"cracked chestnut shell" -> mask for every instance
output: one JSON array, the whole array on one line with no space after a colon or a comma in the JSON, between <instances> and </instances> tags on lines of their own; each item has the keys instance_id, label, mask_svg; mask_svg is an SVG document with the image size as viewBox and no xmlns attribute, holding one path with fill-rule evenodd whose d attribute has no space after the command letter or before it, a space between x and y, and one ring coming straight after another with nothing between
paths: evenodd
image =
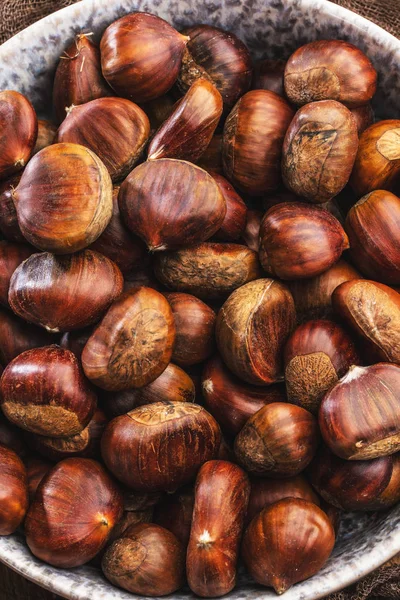
<instances>
[{"instance_id":1,"label":"cracked chestnut shell","mask_svg":"<svg viewBox=\"0 0 400 600\"><path fill-rule=\"evenodd\" d=\"M190 535L194 502L194 491L192 486L185 486L173 494L169 494L156 505L154 511L153 522L167 529L173 533L186 549L188 544Z\"/></svg>"},{"instance_id":2,"label":"cracked chestnut shell","mask_svg":"<svg viewBox=\"0 0 400 600\"><path fill-rule=\"evenodd\" d=\"M0 485L1 489L0 508L0 535L4 536L14 533L23 520L28 507L28 495L26 470L22 461L16 453L6 446L0 445Z\"/></svg>"},{"instance_id":3,"label":"cracked chestnut shell","mask_svg":"<svg viewBox=\"0 0 400 600\"><path fill-rule=\"evenodd\" d=\"M284 184L297 195L304 197L313 203L323 203L335 197L344 187L349 179L357 153L358 143L358 136L356 120L348 109L340 103L333 100L326 100L307 104L298 110L287 130L283 146L282 173Z\"/></svg>"},{"instance_id":4,"label":"cracked chestnut shell","mask_svg":"<svg viewBox=\"0 0 400 600\"><path fill-rule=\"evenodd\" d=\"M18 244L10 242L4 240L0 240L0 304L8 308L9 308L8 296L10 281L13 274L17 267L33 253L34 249L30 246L26 244Z\"/></svg>"},{"instance_id":5,"label":"cracked chestnut shell","mask_svg":"<svg viewBox=\"0 0 400 600\"><path fill-rule=\"evenodd\" d=\"M230 592L236 585L237 567L239 548L250 491L250 486L247 474L237 465L221 460L208 461L201 468L196 479L194 504L190 537L187 551L186 570L189 587L198 596L208 598L221 596Z\"/></svg>"},{"instance_id":6,"label":"cracked chestnut shell","mask_svg":"<svg viewBox=\"0 0 400 600\"><path fill-rule=\"evenodd\" d=\"M54 345L28 350L18 356L5 368L0 383L1 397L0 401L3 412L10 421L25 430L45 436L58 437L67 437L81 432L89 422L96 407L96 396L84 376L78 361L73 353L58 346Z\"/></svg>"},{"instance_id":7,"label":"cracked chestnut shell","mask_svg":"<svg viewBox=\"0 0 400 600\"><path fill-rule=\"evenodd\" d=\"M126 414L112 420L107 426L102 438L102 454L105 464L116 477L131 489L141 492L174 491L179 487L193 480L202 464L216 457L219 449L221 438L219 426L211 415L201 406L185 402L159 402L136 408Z\"/></svg>"},{"instance_id":8,"label":"cracked chestnut shell","mask_svg":"<svg viewBox=\"0 0 400 600\"><path fill-rule=\"evenodd\" d=\"M367 367L351 367L347 374L328 392L322 401L319 413L319 421L321 432L325 442L332 452L342 458L349 460L359 460L370 459L393 454L400 449L400 366L388 363L380 363Z\"/></svg>"},{"instance_id":9,"label":"cracked chestnut shell","mask_svg":"<svg viewBox=\"0 0 400 600\"><path fill-rule=\"evenodd\" d=\"M24 351L34 348L49 345L56 340L55 336L41 328L31 325L20 319L10 311L0 309L0 364L5 366L12 360Z\"/></svg>"},{"instance_id":10,"label":"cracked chestnut shell","mask_svg":"<svg viewBox=\"0 0 400 600\"><path fill-rule=\"evenodd\" d=\"M123 510L121 493L102 465L94 460L82 458L70 458L60 462L52 468L42 480L37 490L34 500L29 509L25 522L26 541L32 553L38 558L53 566L67 568L79 566L88 562L104 547L114 527L121 517Z\"/></svg>"},{"instance_id":11,"label":"cracked chestnut shell","mask_svg":"<svg viewBox=\"0 0 400 600\"><path fill-rule=\"evenodd\" d=\"M328 99L336 100L350 107L356 107L368 103L376 92L377 74L370 60L359 48L343 40L318 40L304 45L299 48L291 55L286 64L284 79L285 91L289 99L297 105Z\"/></svg>"},{"instance_id":12,"label":"cracked chestnut shell","mask_svg":"<svg viewBox=\"0 0 400 600\"><path fill-rule=\"evenodd\" d=\"M283 347L295 323L295 309L292 297L287 287L283 284L272 279L259 279L243 286L233 292L218 313L216 328L217 346L224 362L234 374L248 383L259 385L267 385L278 381L281 376Z\"/></svg>"},{"instance_id":13,"label":"cracked chestnut shell","mask_svg":"<svg viewBox=\"0 0 400 600\"><path fill-rule=\"evenodd\" d=\"M286 62L282 60L278 60L264 59L265 60L260 60L255 63L252 84L252 89L262 89L271 91L281 96L285 97L284 84L284 74Z\"/></svg>"}]
</instances>

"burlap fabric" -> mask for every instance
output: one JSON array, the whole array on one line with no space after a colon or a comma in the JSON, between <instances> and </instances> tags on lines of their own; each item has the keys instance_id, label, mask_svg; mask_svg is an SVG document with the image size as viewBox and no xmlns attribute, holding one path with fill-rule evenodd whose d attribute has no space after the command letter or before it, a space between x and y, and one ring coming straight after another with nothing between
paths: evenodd
<instances>
[{"instance_id":1,"label":"burlap fabric","mask_svg":"<svg viewBox=\"0 0 400 600\"><path fill-rule=\"evenodd\" d=\"M0 0L0 44L19 31L48 14L76 2L76 0ZM400 555L363 580L343 591L330 596L325 600L384 600L389 599L400 600ZM338 4L358 13L378 24L394 35L400 37L400 0L333 0ZM31 589L29 595L30 600L36 600ZM49 594L49 598L54 598L53 594ZM39 598L43 598L43 590Z\"/></svg>"}]
</instances>

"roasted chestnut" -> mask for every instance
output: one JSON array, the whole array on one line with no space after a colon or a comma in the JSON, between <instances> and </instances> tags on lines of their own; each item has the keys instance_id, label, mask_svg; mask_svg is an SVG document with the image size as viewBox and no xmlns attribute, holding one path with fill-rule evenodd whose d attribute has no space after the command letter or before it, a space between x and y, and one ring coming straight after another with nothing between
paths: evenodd
<instances>
[{"instance_id":1,"label":"roasted chestnut","mask_svg":"<svg viewBox=\"0 0 400 600\"><path fill-rule=\"evenodd\" d=\"M34 252L34 249L26 244L18 244L9 242L4 240L0 240L0 304L6 307L9 307L8 298L8 294L11 277L17 267Z\"/></svg>"},{"instance_id":2,"label":"roasted chestnut","mask_svg":"<svg viewBox=\"0 0 400 600\"><path fill-rule=\"evenodd\" d=\"M286 64L284 77L285 91L289 99L294 103L300 105L326 99L336 100L350 107L357 107L368 103L376 92L377 74L370 60L359 48L343 40L318 40L304 45L299 48L291 55Z\"/></svg>"},{"instance_id":3,"label":"roasted chestnut","mask_svg":"<svg viewBox=\"0 0 400 600\"><path fill-rule=\"evenodd\" d=\"M87 341L81 357L83 368L87 377L100 388L115 391L145 386L160 376L170 362L175 338L175 327L172 311L166 299L158 291L144 287L137 287L123 294L116 300Z\"/></svg>"},{"instance_id":4,"label":"roasted chestnut","mask_svg":"<svg viewBox=\"0 0 400 600\"><path fill-rule=\"evenodd\" d=\"M35 497L37 489L40 483L43 478L50 470L54 465L54 464L41 458L29 457L25 462L27 477L27 486L29 498L29 502L32 503Z\"/></svg>"},{"instance_id":5,"label":"roasted chestnut","mask_svg":"<svg viewBox=\"0 0 400 600\"><path fill-rule=\"evenodd\" d=\"M54 140L57 132L57 128L54 124L47 120L39 119L38 122L38 133L35 146L34 145L33 154L35 154L44 148L54 143Z\"/></svg>"},{"instance_id":6,"label":"roasted chestnut","mask_svg":"<svg viewBox=\"0 0 400 600\"><path fill-rule=\"evenodd\" d=\"M325 100L318 102L313 102L300 108L287 129L283 147L282 170L283 180L286 186L296 194L305 198L314 203L323 203L337 195L344 187L349 179L357 153L358 143L357 125L355 119L349 110L341 104L333 100Z\"/></svg>"},{"instance_id":7,"label":"roasted chestnut","mask_svg":"<svg viewBox=\"0 0 400 600\"><path fill-rule=\"evenodd\" d=\"M318 424L313 415L301 407L286 403L276 402L265 406L252 416L248 420L243 428L236 437L234 446L235 454L239 462L248 471L259 476L289 477L301 473L311 461L316 451L319 440Z\"/></svg>"},{"instance_id":8,"label":"roasted chestnut","mask_svg":"<svg viewBox=\"0 0 400 600\"><path fill-rule=\"evenodd\" d=\"M122 533L122 537L114 542L107 550L102 560L102 569L105 576L111 583L132 593L151 597L168 595L176 591L184 585L184 547L171 532L155 524L139 523L130 527Z\"/></svg>"},{"instance_id":9,"label":"roasted chestnut","mask_svg":"<svg viewBox=\"0 0 400 600\"><path fill-rule=\"evenodd\" d=\"M262 266L267 273L285 280L307 279L319 275L331 267L340 257L343 251L350 247L347 236L337 219L328 211L303 203L293 203L279 204L271 208L266 214L261 224L260 231L260 248L259 255Z\"/></svg>"},{"instance_id":10,"label":"roasted chestnut","mask_svg":"<svg viewBox=\"0 0 400 600\"><path fill-rule=\"evenodd\" d=\"M102 453L105 464L116 477L126 485L134 490L147 492L164 491L175 491L178 487L191 481L203 463L214 458L218 452L221 438L219 427L213 417L199 405L179 402L159 402L136 408L127 414L116 418L108 424L102 438Z\"/></svg>"},{"instance_id":11,"label":"roasted chestnut","mask_svg":"<svg viewBox=\"0 0 400 600\"><path fill-rule=\"evenodd\" d=\"M48 253L34 254L22 263L14 272L11 279L9 291L9 303L14 312L27 321L43 327L50 331L68 331L85 327L98 321L110 305L121 293L123 285L122 274L116 265L106 257L92 250L85 250L69 256L58 256Z\"/></svg>"},{"instance_id":12,"label":"roasted chestnut","mask_svg":"<svg viewBox=\"0 0 400 600\"><path fill-rule=\"evenodd\" d=\"M214 460L208 462L201 467L196 480L194 505L190 537L187 551L186 566L187 577L189 586L196 595L207 598L221 596L228 593L235 587L236 581L239 548L250 491L250 485L246 473L238 466L226 461Z\"/></svg>"},{"instance_id":13,"label":"roasted chestnut","mask_svg":"<svg viewBox=\"0 0 400 600\"><path fill-rule=\"evenodd\" d=\"M197 162L199 166L213 174L216 173L223 174L222 157L222 134L216 133L212 138L208 146L203 153Z\"/></svg>"},{"instance_id":14,"label":"roasted chestnut","mask_svg":"<svg viewBox=\"0 0 400 600\"><path fill-rule=\"evenodd\" d=\"M255 62L252 84L252 89L262 89L271 91L281 96L285 96L284 85L284 74L286 62L282 60L277 60L266 59Z\"/></svg>"},{"instance_id":15,"label":"roasted chestnut","mask_svg":"<svg viewBox=\"0 0 400 600\"><path fill-rule=\"evenodd\" d=\"M260 228L263 217L263 212L256 210L247 210L247 220L245 229L242 234L242 238L246 245L251 249L258 253L259 249L259 240Z\"/></svg>"},{"instance_id":16,"label":"roasted chestnut","mask_svg":"<svg viewBox=\"0 0 400 600\"><path fill-rule=\"evenodd\" d=\"M12 312L0 309L0 364L5 366L12 360L24 351L34 348L49 345L56 341L56 336L47 332L41 328L28 324L17 317Z\"/></svg>"},{"instance_id":17,"label":"roasted chestnut","mask_svg":"<svg viewBox=\"0 0 400 600\"><path fill-rule=\"evenodd\" d=\"M274 93L267 90L253 90L242 96L229 115L225 123L223 136L222 153L224 173L231 182L240 189L252 196L260 196L266 192L275 190L281 181L281 170L280 166L283 140L287 129L293 117L293 111L286 100Z\"/></svg>"},{"instance_id":18,"label":"roasted chestnut","mask_svg":"<svg viewBox=\"0 0 400 600\"><path fill-rule=\"evenodd\" d=\"M119 95L140 103L147 102L163 95L168 92L177 79L183 55L188 38L180 34L165 21L157 16L144 12L135 12L124 16L108 26L102 37L100 45L102 72L108 83L115 91Z\"/></svg>"},{"instance_id":19,"label":"roasted chestnut","mask_svg":"<svg viewBox=\"0 0 400 600\"><path fill-rule=\"evenodd\" d=\"M373 124L374 120L374 112L370 104L367 104L351 109L351 111L356 121L357 129L359 137L363 132L363 131Z\"/></svg>"},{"instance_id":20,"label":"roasted chestnut","mask_svg":"<svg viewBox=\"0 0 400 600\"><path fill-rule=\"evenodd\" d=\"M113 528L122 515L122 499L120 491L100 463L90 459L80 458L70 458L60 462L50 470L42 480L36 492L35 498L29 509L25 521L26 540L29 548L35 556L56 567L70 568L84 564L93 558L105 545Z\"/></svg>"},{"instance_id":21,"label":"roasted chestnut","mask_svg":"<svg viewBox=\"0 0 400 600\"><path fill-rule=\"evenodd\" d=\"M6 446L0 445L0 486L1 490L0 505L0 535L10 535L18 528L25 516L28 506L28 495L26 469L22 461L16 453Z\"/></svg>"},{"instance_id":22,"label":"roasted chestnut","mask_svg":"<svg viewBox=\"0 0 400 600\"><path fill-rule=\"evenodd\" d=\"M167 529L173 533L182 544L186 550L188 544L190 535L194 502L194 492L192 486L187 486L177 491L175 494L168 494L160 503L156 505L154 511L153 522Z\"/></svg>"},{"instance_id":23,"label":"roasted chestnut","mask_svg":"<svg viewBox=\"0 0 400 600\"><path fill-rule=\"evenodd\" d=\"M5 415L11 422L25 430L51 437L66 437L80 433L89 422L96 407L96 396L85 379L81 367L73 353L58 346L52 345L25 351L14 359L4 370L0 383L0 404Z\"/></svg>"},{"instance_id":24,"label":"roasted chestnut","mask_svg":"<svg viewBox=\"0 0 400 600\"><path fill-rule=\"evenodd\" d=\"M285 347L284 356L286 390L289 402L299 405L317 415L322 398L348 370L353 365L359 365L361 362L353 342L349 335L342 327L331 321L325 320L314 320L298 326L289 338Z\"/></svg>"},{"instance_id":25,"label":"roasted chestnut","mask_svg":"<svg viewBox=\"0 0 400 600\"><path fill-rule=\"evenodd\" d=\"M18 174L13 177L2 181L0 181L0 232L4 237L6 239L13 242L20 242L27 243L19 227L16 209L14 204L13 195L14 190L20 181L21 175Z\"/></svg>"},{"instance_id":26,"label":"roasted chestnut","mask_svg":"<svg viewBox=\"0 0 400 600\"><path fill-rule=\"evenodd\" d=\"M252 520L244 535L242 547L242 555L246 566L252 577L259 583L268 587L273 587L278 594L282 594L290 588L293 584L306 579L318 572L324 565L328 559L333 549L335 541L335 532L327 515L315 504L302 499L286 498L267 507Z\"/></svg>"},{"instance_id":27,"label":"roasted chestnut","mask_svg":"<svg viewBox=\"0 0 400 600\"><path fill-rule=\"evenodd\" d=\"M217 183L220 190L224 197L226 204L226 213L220 228L213 237L213 239L228 242L237 240L244 232L246 225L247 213L248 213L246 204L234 189L232 185L220 174L212 172L211 174Z\"/></svg>"},{"instance_id":28,"label":"roasted chestnut","mask_svg":"<svg viewBox=\"0 0 400 600\"><path fill-rule=\"evenodd\" d=\"M233 292L220 310L217 318L216 329L217 344L222 358L231 371L241 379L251 384L264 385L278 381L281 377L282 361L282 351L287 338L295 324L295 308L291 294L285 285L272 279L259 279L243 286Z\"/></svg>"},{"instance_id":29,"label":"roasted chestnut","mask_svg":"<svg viewBox=\"0 0 400 600\"><path fill-rule=\"evenodd\" d=\"M23 173L20 181L13 194L20 228L25 238L36 247L59 254L70 254L86 247L96 240L106 227L112 215L112 186L110 177L106 168L100 159L90 150L78 144L54 144L43 149L32 158ZM86 199L83 206L81 198Z\"/></svg>"}]
</instances>

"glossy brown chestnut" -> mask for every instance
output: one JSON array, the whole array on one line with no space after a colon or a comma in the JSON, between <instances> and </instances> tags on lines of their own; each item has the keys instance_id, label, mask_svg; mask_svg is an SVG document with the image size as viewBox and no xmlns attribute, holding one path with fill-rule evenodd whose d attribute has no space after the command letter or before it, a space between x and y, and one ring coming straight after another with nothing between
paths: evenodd
<instances>
[{"instance_id":1,"label":"glossy brown chestnut","mask_svg":"<svg viewBox=\"0 0 400 600\"><path fill-rule=\"evenodd\" d=\"M267 386L253 386L244 382L229 371L217 354L206 363L202 376L202 395L206 409L214 416L224 431L232 435L238 434L249 418L264 406L273 402L284 402L286 398L284 384L274 384Z\"/></svg>"},{"instance_id":2,"label":"glossy brown chestnut","mask_svg":"<svg viewBox=\"0 0 400 600\"><path fill-rule=\"evenodd\" d=\"M246 226L242 234L242 238L245 243L250 249L256 252L260 251L259 250L259 240L260 228L264 213L259 210L253 209L247 211L247 217Z\"/></svg>"},{"instance_id":3,"label":"glossy brown chestnut","mask_svg":"<svg viewBox=\"0 0 400 600\"><path fill-rule=\"evenodd\" d=\"M124 293L113 304L88 340L82 354L81 360L86 376L100 388L116 391L145 386L160 376L170 362L175 338L175 328L173 314L167 301L158 291L141 286Z\"/></svg>"},{"instance_id":4,"label":"glossy brown chestnut","mask_svg":"<svg viewBox=\"0 0 400 600\"><path fill-rule=\"evenodd\" d=\"M350 461L337 457L325 447L320 449L308 469L311 482L319 494L330 504L342 510L349 511L368 511L387 487L391 479L393 468L393 460L389 455L371 460Z\"/></svg>"},{"instance_id":5,"label":"glossy brown chestnut","mask_svg":"<svg viewBox=\"0 0 400 600\"><path fill-rule=\"evenodd\" d=\"M217 345L223 360L230 370L241 379L249 383L259 385L267 385L278 381L281 377L283 347L295 323L295 308L291 294L285 285L272 279L259 279L243 286L233 292L220 310L217 318L216 331Z\"/></svg>"},{"instance_id":6,"label":"glossy brown chestnut","mask_svg":"<svg viewBox=\"0 0 400 600\"><path fill-rule=\"evenodd\" d=\"M119 95L140 103L147 102L163 95L168 92L177 79L183 55L187 41L187 37L181 35L164 20L154 15L143 12L134 12L115 21L105 30L100 44L102 72L108 83L115 91Z\"/></svg>"},{"instance_id":7,"label":"glossy brown chestnut","mask_svg":"<svg viewBox=\"0 0 400 600\"><path fill-rule=\"evenodd\" d=\"M0 364L5 367L8 363L24 351L34 348L49 345L57 341L56 336L47 332L41 328L28 324L13 314L12 312L0 309Z\"/></svg>"},{"instance_id":8,"label":"glossy brown chestnut","mask_svg":"<svg viewBox=\"0 0 400 600\"><path fill-rule=\"evenodd\" d=\"M287 129L293 117L293 111L286 100L274 93L267 90L254 90L245 94L237 103L229 115L224 125L222 152L224 173L231 182L240 189L252 196L260 196L266 192L275 190L281 181L281 161L283 140Z\"/></svg>"},{"instance_id":9,"label":"glossy brown chestnut","mask_svg":"<svg viewBox=\"0 0 400 600\"><path fill-rule=\"evenodd\" d=\"M282 170L283 180L286 186L295 193L315 203L323 203L337 195L344 187L349 179L357 153L358 143L358 136L356 120L348 109L340 103L333 100L325 100L318 102L313 102L302 107L296 114L287 130L283 146Z\"/></svg>"},{"instance_id":10,"label":"glossy brown chestnut","mask_svg":"<svg viewBox=\"0 0 400 600\"><path fill-rule=\"evenodd\" d=\"M221 436L218 424L206 410L196 404L177 402L159 402L137 408L127 414L116 418L109 423L102 438L102 453L105 464L116 477L126 485L134 490L147 492L164 491L175 491L178 487L191 481L203 463L215 457L219 449Z\"/></svg>"},{"instance_id":11,"label":"glossy brown chestnut","mask_svg":"<svg viewBox=\"0 0 400 600\"><path fill-rule=\"evenodd\" d=\"M142 523L152 523L152 517L153 509L151 508L141 511L124 511L123 515L116 525L112 531L107 543L107 546L111 545L114 541L123 537L128 528L134 525ZM105 553L101 553L95 558L99 557L102 559L101 554Z\"/></svg>"},{"instance_id":12,"label":"glossy brown chestnut","mask_svg":"<svg viewBox=\"0 0 400 600\"><path fill-rule=\"evenodd\" d=\"M17 267L34 252L34 249L26 244L18 244L10 242L4 240L0 240L0 304L6 307L9 307L8 298L8 294L11 277Z\"/></svg>"},{"instance_id":13,"label":"glossy brown chestnut","mask_svg":"<svg viewBox=\"0 0 400 600\"><path fill-rule=\"evenodd\" d=\"M345 228L349 238L351 250L350 255L355 264L366 277L391 285L400 285L400 198L388 191L382 190L376 190L361 198L349 211L346 218Z\"/></svg>"},{"instance_id":14,"label":"glossy brown chestnut","mask_svg":"<svg viewBox=\"0 0 400 600\"><path fill-rule=\"evenodd\" d=\"M318 424L313 415L303 408L287 403L276 402L263 407L249 419L235 439L235 454L239 462L248 471L259 476L287 477L300 474L311 461L316 451L319 440Z\"/></svg>"},{"instance_id":15,"label":"glossy brown chestnut","mask_svg":"<svg viewBox=\"0 0 400 600\"><path fill-rule=\"evenodd\" d=\"M81 105L98 98L111 95L111 91L104 78L101 69L99 48L89 38L89 34L81 33L76 35L74 41L66 48L61 57L56 71L53 90L53 104L58 122L62 122L66 116L66 112L71 106Z\"/></svg>"},{"instance_id":16,"label":"glossy brown chestnut","mask_svg":"<svg viewBox=\"0 0 400 600\"><path fill-rule=\"evenodd\" d=\"M10 535L16 530L22 521L28 508L28 495L26 469L22 461L16 453L6 446L0 445L0 486L1 490L0 507L0 535Z\"/></svg>"},{"instance_id":17,"label":"glossy brown chestnut","mask_svg":"<svg viewBox=\"0 0 400 600\"><path fill-rule=\"evenodd\" d=\"M350 182L355 193L359 197L378 189L385 189L400 194L400 120L383 120L368 127L360 136L359 146Z\"/></svg>"},{"instance_id":18,"label":"glossy brown chestnut","mask_svg":"<svg viewBox=\"0 0 400 600\"><path fill-rule=\"evenodd\" d=\"M54 464L41 458L33 457L28 457L25 462L27 477L27 484L29 499L29 503L31 504L35 497L37 489L44 476L47 474L54 465Z\"/></svg>"},{"instance_id":19,"label":"glossy brown chestnut","mask_svg":"<svg viewBox=\"0 0 400 600\"><path fill-rule=\"evenodd\" d=\"M44 148L54 143L54 140L57 132L57 128L54 124L47 120L39 119L38 122L38 133L35 146L34 145L33 154L35 154Z\"/></svg>"},{"instance_id":20,"label":"glossy brown chestnut","mask_svg":"<svg viewBox=\"0 0 400 600\"><path fill-rule=\"evenodd\" d=\"M209 144L222 114L223 104L221 95L214 85L206 79L201 78L193 83L184 96L175 106L167 118L155 134L150 143L147 152L149 160L164 158L175 158L194 162L198 160Z\"/></svg>"},{"instance_id":21,"label":"glossy brown chestnut","mask_svg":"<svg viewBox=\"0 0 400 600\"><path fill-rule=\"evenodd\" d=\"M98 156L107 169L113 181L118 181L127 176L139 159L150 133L150 124L148 118L142 109L134 103L122 98L105 97L96 99L79 106L74 106L69 109L66 117L57 132L56 142L79 144L89 149Z\"/></svg>"},{"instance_id":22,"label":"glossy brown chestnut","mask_svg":"<svg viewBox=\"0 0 400 600\"><path fill-rule=\"evenodd\" d=\"M259 255L262 266L267 273L285 280L307 279L321 274L338 261L343 251L349 248L349 244L347 236L339 222L330 212L304 203L281 203L273 207L267 212L261 224L260 231L260 248Z\"/></svg>"},{"instance_id":23,"label":"glossy brown chestnut","mask_svg":"<svg viewBox=\"0 0 400 600\"><path fill-rule=\"evenodd\" d=\"M317 415L321 401L324 396L348 370L353 365L359 365L361 362L353 342L348 334L342 327L331 321L325 320L313 320L298 326L289 338L285 346L284 357L286 390L289 402L299 405Z\"/></svg>"},{"instance_id":24,"label":"glossy brown chestnut","mask_svg":"<svg viewBox=\"0 0 400 600\"><path fill-rule=\"evenodd\" d=\"M319 40L307 44L297 49L290 57L287 62L284 75L285 91L289 99L294 103L300 105L321 100L330 99L339 101L350 107L357 107L368 103L376 92L377 74L370 60L359 48L342 40Z\"/></svg>"},{"instance_id":25,"label":"glossy brown chestnut","mask_svg":"<svg viewBox=\"0 0 400 600\"><path fill-rule=\"evenodd\" d=\"M15 426L0 412L0 445L8 447L24 460L25 460L28 453L28 450L26 446L25 441L22 436L22 432L21 429ZM0 374L2 373L2 369L0 367Z\"/></svg>"},{"instance_id":26,"label":"glossy brown chestnut","mask_svg":"<svg viewBox=\"0 0 400 600\"><path fill-rule=\"evenodd\" d=\"M210 79L222 96L225 108L229 110L242 95L249 89L252 75L252 63L249 51L243 42L231 32L225 31L220 28L202 24L186 28L181 32L189 38L183 58L181 70L179 75L178 84L181 89L185 90L196 80L200 77L206 77Z\"/></svg>"},{"instance_id":27,"label":"glossy brown chestnut","mask_svg":"<svg viewBox=\"0 0 400 600\"><path fill-rule=\"evenodd\" d=\"M21 175L17 174L15 176L0 182L0 232L8 241L27 243L20 229L18 222L17 214L13 199L13 191L20 181Z\"/></svg>"},{"instance_id":28,"label":"glossy brown chestnut","mask_svg":"<svg viewBox=\"0 0 400 600\"><path fill-rule=\"evenodd\" d=\"M151 597L168 595L180 589L184 583L184 569L185 559L183 546L171 532L155 524L141 523L130 527L124 532L122 537L114 542L106 552L102 561L102 569L105 576L111 583L132 593Z\"/></svg>"},{"instance_id":29,"label":"glossy brown chestnut","mask_svg":"<svg viewBox=\"0 0 400 600\"><path fill-rule=\"evenodd\" d=\"M1 132L0 151L0 179L4 179L23 169L31 156L37 138L38 126L35 110L27 98L18 92L7 90L0 92L0 128Z\"/></svg>"},{"instance_id":30,"label":"glossy brown chestnut","mask_svg":"<svg viewBox=\"0 0 400 600\"><path fill-rule=\"evenodd\" d=\"M271 91L281 96L285 97L284 84L284 74L286 62L282 60L277 60L266 59L255 62L252 84L252 89L262 89Z\"/></svg>"},{"instance_id":31,"label":"glossy brown chestnut","mask_svg":"<svg viewBox=\"0 0 400 600\"><path fill-rule=\"evenodd\" d=\"M105 545L113 528L122 515L122 499L120 491L100 463L90 459L80 458L70 458L62 461L52 468L42 480L37 490L34 500L29 509L25 522L26 540L30 550L35 556L56 567L70 568L84 564L93 558Z\"/></svg>"},{"instance_id":32,"label":"glossy brown chestnut","mask_svg":"<svg viewBox=\"0 0 400 600\"><path fill-rule=\"evenodd\" d=\"M317 505L302 499L286 498L266 508L253 519L245 533L242 546L242 555L246 566L252 577L259 583L268 587L273 587L278 594L282 594L295 583L307 579L319 571L327 561L333 549L335 541L335 532L327 515Z\"/></svg>"},{"instance_id":33,"label":"glossy brown chestnut","mask_svg":"<svg viewBox=\"0 0 400 600\"><path fill-rule=\"evenodd\" d=\"M215 173L223 174L222 157L222 134L216 133L212 138L208 146L200 158L197 162L199 166L213 174Z\"/></svg>"},{"instance_id":34,"label":"glossy brown chestnut","mask_svg":"<svg viewBox=\"0 0 400 600\"><path fill-rule=\"evenodd\" d=\"M92 151L77 144L62 143L46 147L33 157L24 171L17 187L13 193L13 199L15 204L20 228L25 238L33 245L41 249L59 254L70 254L86 247L96 240L104 230L112 217L112 186L110 177L106 168L102 162ZM84 196L84 206L81 204Z\"/></svg>"},{"instance_id":35,"label":"glossy brown chestnut","mask_svg":"<svg viewBox=\"0 0 400 600\"><path fill-rule=\"evenodd\" d=\"M400 454L398 453L391 457L393 465L392 474L389 483L386 487L372 503L371 501L370 510L383 510L395 505L400 501Z\"/></svg>"},{"instance_id":36,"label":"glossy brown chestnut","mask_svg":"<svg viewBox=\"0 0 400 600\"><path fill-rule=\"evenodd\" d=\"M330 450L340 457L349 460L359 460L370 459L393 454L400 449L400 366L387 363L379 363L368 367L352 367L349 371L327 394L322 401L319 413L319 422L322 435Z\"/></svg>"},{"instance_id":37,"label":"glossy brown chestnut","mask_svg":"<svg viewBox=\"0 0 400 600\"><path fill-rule=\"evenodd\" d=\"M172 159L160 159L156 161L148 161L135 168L121 185L119 196L119 206L124 221L129 228L145 242L151 251L173 249L201 242L212 236L222 225L226 212L226 203L217 183L206 171L188 162Z\"/></svg>"},{"instance_id":38,"label":"glossy brown chestnut","mask_svg":"<svg viewBox=\"0 0 400 600\"><path fill-rule=\"evenodd\" d=\"M153 522L167 529L173 533L181 543L186 550L188 544L190 535L194 502L194 489L190 486L185 486L179 490L174 494L168 494L160 503L156 505L154 511Z\"/></svg>"},{"instance_id":39,"label":"glossy brown chestnut","mask_svg":"<svg viewBox=\"0 0 400 600\"><path fill-rule=\"evenodd\" d=\"M155 274L158 280L170 290L190 293L204 300L224 299L237 288L261 276L261 271L257 253L243 245L222 243L203 243L192 247L172 252L165 252L156 256L154 267Z\"/></svg>"},{"instance_id":40,"label":"glossy brown chestnut","mask_svg":"<svg viewBox=\"0 0 400 600\"><path fill-rule=\"evenodd\" d=\"M359 137L363 132L363 131L373 124L374 120L374 112L370 104L365 104L367 105L360 106L356 108L350 109L356 121L357 129Z\"/></svg>"},{"instance_id":41,"label":"glossy brown chestnut","mask_svg":"<svg viewBox=\"0 0 400 600\"><path fill-rule=\"evenodd\" d=\"M250 485L246 473L238 466L226 461L214 460L203 465L197 476L195 490L195 498L190 536L187 553L186 566L187 577L189 586L196 595L207 598L218 597L230 592L236 586L237 565L239 548L250 491Z\"/></svg>"},{"instance_id":42,"label":"glossy brown chestnut","mask_svg":"<svg viewBox=\"0 0 400 600\"><path fill-rule=\"evenodd\" d=\"M227 210L221 226L214 236L214 240L229 242L237 240L244 232L246 225L248 209L245 203L229 182L220 174L212 172L211 174L217 183L220 190L224 197Z\"/></svg>"},{"instance_id":43,"label":"glossy brown chestnut","mask_svg":"<svg viewBox=\"0 0 400 600\"><path fill-rule=\"evenodd\" d=\"M27 321L46 328L50 331L68 331L85 327L98 321L110 305L121 293L123 285L122 274L116 265L106 257L92 250L85 250L69 256L58 256L48 253L35 254L30 257L15 270L10 282L9 295L9 303L14 312Z\"/></svg>"},{"instance_id":44,"label":"glossy brown chestnut","mask_svg":"<svg viewBox=\"0 0 400 600\"><path fill-rule=\"evenodd\" d=\"M365 280L353 280L344 283L337 287L333 293L332 298L333 305L336 311L355 333L359 335L363 343L364 349L371 349L376 362L380 360L389 362L400 363L400 295L390 287L373 281Z\"/></svg>"}]
</instances>

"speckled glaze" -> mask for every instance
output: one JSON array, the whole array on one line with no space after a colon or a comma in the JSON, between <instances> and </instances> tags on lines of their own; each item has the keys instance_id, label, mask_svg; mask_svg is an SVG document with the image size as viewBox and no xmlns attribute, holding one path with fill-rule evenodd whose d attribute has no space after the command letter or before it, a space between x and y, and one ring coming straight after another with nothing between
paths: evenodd
<instances>
[{"instance_id":1,"label":"speckled glaze","mask_svg":"<svg viewBox=\"0 0 400 600\"><path fill-rule=\"evenodd\" d=\"M219 25L233 31L245 41L255 58L267 57L271 58L288 57L294 49L307 41L332 38L349 40L365 51L373 62L379 74L379 89L373 104L378 118L400 118L400 41L370 22L326 0L89 0L84 0L49 16L23 31L0 47L0 89L16 89L27 95L34 104L40 115L51 115L51 87L55 68L59 56L77 32L93 32L98 40L105 27L120 16L136 10L153 12L169 21L178 28L197 23ZM385 513L347 516L342 524L338 542L331 558L324 569L310 580L296 585L282 596L285 600L316 600L353 582L376 568L400 551L400 506ZM89 566L68 570L55 569L34 558L26 547L23 536L17 534L7 537L0 537L0 560L29 579L64 597L77 600L132 600L133 596L110 585L97 569ZM278 598L273 592L254 584L243 574L237 588L228 597L247 600ZM194 597L186 589L173 597L180 600Z\"/></svg>"}]
</instances>

